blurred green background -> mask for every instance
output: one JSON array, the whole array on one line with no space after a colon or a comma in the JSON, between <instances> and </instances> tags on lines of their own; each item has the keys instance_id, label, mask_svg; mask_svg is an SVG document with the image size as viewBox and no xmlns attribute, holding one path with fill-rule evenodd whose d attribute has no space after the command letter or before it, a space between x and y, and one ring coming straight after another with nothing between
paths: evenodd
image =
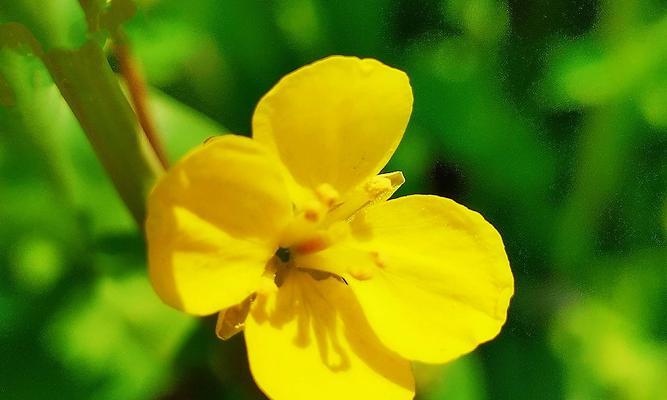
<instances>
[{"instance_id":1,"label":"blurred green background","mask_svg":"<svg viewBox=\"0 0 667 400\"><path fill-rule=\"evenodd\" d=\"M141 0L124 29L151 87L149 104L172 161L211 135L227 131L249 134L253 105L283 74L331 53L372 57L408 72L414 89L414 112L404 140L386 170L403 170L408 180L400 193L429 193L450 197L480 212L501 231L517 282L507 324L498 338L452 364L436 367L416 366L419 399L667 399L667 3L663 0L544 0L401 0L331 1L327 0L235 1ZM39 58L5 46L0 51L0 249L0 399L263 399L249 375L242 336L224 343L214 338L214 318L189 318L161 304L147 282L143 237L113 188L78 123ZM0 22L17 21L27 25L44 47L76 48L85 42L86 20L77 0L0 2ZM117 71L117 59L108 51L109 64Z\"/></svg>"}]
</instances>

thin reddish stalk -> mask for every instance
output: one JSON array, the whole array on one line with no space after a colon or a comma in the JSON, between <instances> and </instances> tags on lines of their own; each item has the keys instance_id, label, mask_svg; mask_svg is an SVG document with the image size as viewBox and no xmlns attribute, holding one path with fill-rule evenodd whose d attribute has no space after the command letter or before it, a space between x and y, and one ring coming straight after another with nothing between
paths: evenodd
<instances>
[{"instance_id":1,"label":"thin reddish stalk","mask_svg":"<svg viewBox=\"0 0 667 400\"><path fill-rule=\"evenodd\" d=\"M167 169L169 164L163 144L160 137L157 132L155 125L148 109L147 91L147 87L139 64L133 56L129 45L126 40L115 40L114 51L119 64L121 74L126 83L134 109L141 127L145 134L149 143L163 167Z\"/></svg>"}]
</instances>

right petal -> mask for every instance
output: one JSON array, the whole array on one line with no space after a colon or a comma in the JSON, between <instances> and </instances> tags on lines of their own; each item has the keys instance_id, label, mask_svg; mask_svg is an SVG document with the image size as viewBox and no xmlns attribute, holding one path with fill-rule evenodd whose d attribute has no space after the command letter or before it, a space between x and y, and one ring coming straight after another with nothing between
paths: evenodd
<instances>
[{"instance_id":1,"label":"right petal","mask_svg":"<svg viewBox=\"0 0 667 400\"><path fill-rule=\"evenodd\" d=\"M444 363L469 352L497 335L506 320L509 303L514 291L514 280L501 237L494 227L480 215L451 200L435 196L412 195L373 205L356 214L350 223L350 234L324 251L295 255L294 262L301 267L333 273L345 278L356 297L370 325L386 347L409 360L430 363Z\"/></svg>"},{"instance_id":2,"label":"right petal","mask_svg":"<svg viewBox=\"0 0 667 400\"><path fill-rule=\"evenodd\" d=\"M146 229L150 278L154 288L165 303L191 314L206 315L241 302L254 291L260 280L266 264L276 250L280 233L288 223L292 214L292 206L281 171L282 166L258 144L247 138L228 134L195 149L162 177L149 196Z\"/></svg>"}]
</instances>

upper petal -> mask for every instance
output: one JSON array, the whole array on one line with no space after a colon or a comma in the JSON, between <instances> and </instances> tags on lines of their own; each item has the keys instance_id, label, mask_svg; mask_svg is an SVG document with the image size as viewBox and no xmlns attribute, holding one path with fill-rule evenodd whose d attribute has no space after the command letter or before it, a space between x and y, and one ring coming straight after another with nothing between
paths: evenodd
<instances>
[{"instance_id":1,"label":"upper petal","mask_svg":"<svg viewBox=\"0 0 667 400\"><path fill-rule=\"evenodd\" d=\"M506 320L507 309L513 292L513 277L500 235L482 216L450 200L434 196L408 196L376 205L357 214L351 223L351 237L321 252L301 257L295 261L301 266L326 270L347 276L350 287L355 293L369 322L385 345L408 359L425 362L439 363L448 361L472 350L479 344L495 337Z\"/></svg>"},{"instance_id":2,"label":"upper petal","mask_svg":"<svg viewBox=\"0 0 667 400\"><path fill-rule=\"evenodd\" d=\"M299 184L309 188L315 188L324 183L332 185L341 195L378 173L382 169L398 146L408 122L412 107L412 93L408 78L402 71L387 66L374 59L361 59L354 57L332 56L296 70L283 78L260 100L253 117L253 137L275 151Z\"/></svg>"},{"instance_id":3,"label":"upper petal","mask_svg":"<svg viewBox=\"0 0 667 400\"><path fill-rule=\"evenodd\" d=\"M308 273L292 271L277 292L257 296L245 325L245 335L251 371L259 387L271 398L277 400L306 400L317 399L328 400L378 398L391 400L398 399L411 399L414 392L414 384L409 363L384 347L378 340L366 321L354 296L346 285L332 278L316 281Z\"/></svg>"},{"instance_id":4,"label":"upper petal","mask_svg":"<svg viewBox=\"0 0 667 400\"><path fill-rule=\"evenodd\" d=\"M265 264L276 250L280 233L291 218L291 205L277 161L259 145L244 137L228 135L196 148L161 178L149 196L146 229L150 278L156 291L167 304L193 314L208 314L240 302L254 290L264 270Z\"/></svg>"}]
</instances>

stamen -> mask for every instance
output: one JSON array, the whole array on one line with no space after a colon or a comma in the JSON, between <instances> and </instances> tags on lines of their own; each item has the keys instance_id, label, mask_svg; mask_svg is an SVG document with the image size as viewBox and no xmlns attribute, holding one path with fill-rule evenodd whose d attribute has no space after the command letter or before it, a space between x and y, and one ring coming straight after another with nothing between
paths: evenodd
<instances>
[{"instance_id":1,"label":"stamen","mask_svg":"<svg viewBox=\"0 0 667 400\"><path fill-rule=\"evenodd\" d=\"M338 192L329 184L323 184L318 186L315 192L318 198L327 209L333 208L338 202L340 197Z\"/></svg>"},{"instance_id":2,"label":"stamen","mask_svg":"<svg viewBox=\"0 0 667 400\"><path fill-rule=\"evenodd\" d=\"M311 204L298 214L289 226L285 230L282 235L282 239L280 242L280 247L287 248L305 240L316 230L318 223L323 215L324 210L319 202L314 202Z\"/></svg>"},{"instance_id":3,"label":"stamen","mask_svg":"<svg viewBox=\"0 0 667 400\"><path fill-rule=\"evenodd\" d=\"M312 222L317 222L319 219L319 213L314 209L308 209L304 211L304 218L309 221Z\"/></svg>"},{"instance_id":4,"label":"stamen","mask_svg":"<svg viewBox=\"0 0 667 400\"><path fill-rule=\"evenodd\" d=\"M312 238L296 246L295 249L298 253L305 254L316 252L325 249L329 245L329 241L325 234L318 234Z\"/></svg>"},{"instance_id":5,"label":"stamen","mask_svg":"<svg viewBox=\"0 0 667 400\"><path fill-rule=\"evenodd\" d=\"M359 261L357 265L348 268L348 273L353 277L358 280L367 280L373 278L376 272L376 268L385 269L387 265L385 260L378 251L373 250L368 253L373 263L374 264L369 264L367 258L365 261L363 258Z\"/></svg>"},{"instance_id":6,"label":"stamen","mask_svg":"<svg viewBox=\"0 0 667 400\"><path fill-rule=\"evenodd\" d=\"M375 198L388 191L392 189L392 184L391 180L385 177L379 176L375 176L366 183L364 189L370 196L371 198Z\"/></svg>"},{"instance_id":7,"label":"stamen","mask_svg":"<svg viewBox=\"0 0 667 400\"><path fill-rule=\"evenodd\" d=\"M330 224L336 221L346 220L364 208L370 205L387 200L401 185L405 181L401 172L393 172L380 175L371 178L359 187L347 193L342 203L337 203L330 211L323 222L324 226Z\"/></svg>"},{"instance_id":8,"label":"stamen","mask_svg":"<svg viewBox=\"0 0 667 400\"><path fill-rule=\"evenodd\" d=\"M367 280L372 278L373 276L373 271L370 267L364 266L355 266L357 267L353 267L349 268L348 272L349 272L351 276L358 280Z\"/></svg>"},{"instance_id":9,"label":"stamen","mask_svg":"<svg viewBox=\"0 0 667 400\"><path fill-rule=\"evenodd\" d=\"M324 208L322 203L316 201L312 201L307 204L304 208L303 215L306 220L310 222L314 223L319 221L326 211Z\"/></svg>"},{"instance_id":10,"label":"stamen","mask_svg":"<svg viewBox=\"0 0 667 400\"><path fill-rule=\"evenodd\" d=\"M384 259L383 259L378 251L371 251L370 254L373 261L379 268L384 269L386 268L386 264Z\"/></svg>"},{"instance_id":11,"label":"stamen","mask_svg":"<svg viewBox=\"0 0 667 400\"><path fill-rule=\"evenodd\" d=\"M330 184L320 184L314 192L314 196L311 196L309 201L306 201L300 209L296 210L295 218L285 230L282 235L280 246L284 248L298 246L300 250L307 252L319 251L330 244L329 238L316 238L316 231L322 227L322 222L330 211L339 205L339 194Z\"/></svg>"},{"instance_id":12,"label":"stamen","mask_svg":"<svg viewBox=\"0 0 667 400\"><path fill-rule=\"evenodd\" d=\"M301 254L307 254L323 250L335 243L342 241L349 233L349 224L343 222L339 222L331 226L326 230L322 230L314 232L308 237L301 241L296 243L293 247L294 251Z\"/></svg>"}]
</instances>

